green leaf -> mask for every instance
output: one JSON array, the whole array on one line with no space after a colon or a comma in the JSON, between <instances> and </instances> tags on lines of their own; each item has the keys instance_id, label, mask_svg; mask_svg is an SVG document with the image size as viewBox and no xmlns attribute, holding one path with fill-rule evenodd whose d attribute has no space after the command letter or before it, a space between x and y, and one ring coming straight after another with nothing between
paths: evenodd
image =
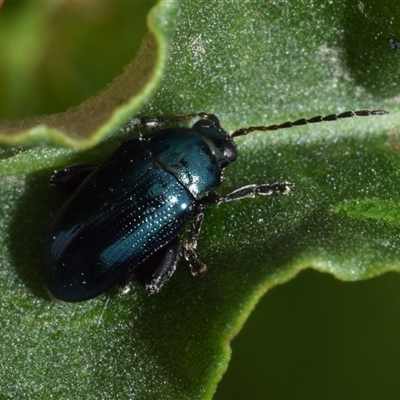
<instances>
[{"instance_id":1,"label":"green leaf","mask_svg":"<svg viewBox=\"0 0 400 400\"><path fill-rule=\"evenodd\" d=\"M2 123L2 144L18 144L18 148L3 147L0 157L1 201L0 217L2 318L0 323L2 364L1 385L4 396L19 398L145 398L204 399L212 396L230 358L229 343L265 291L291 278L304 268L312 267L346 280L360 280L399 268L400 231L396 207L400 200L398 142L398 95L399 52L386 45L399 18L392 1L336 2L245 2L197 1L158 3L148 16L149 31L136 58L108 88L75 108L59 114ZM192 278L184 260L169 284L159 295L150 297L135 283L129 295L117 300L113 292L79 305L50 301L43 284L42 241L47 225L64 200L47 186L51 170L82 161L91 162L105 158L122 138L117 134L92 149L78 152L67 149L44 147L49 143L87 149L111 134L131 115L185 114L200 111L214 112L228 131L251 125L278 123L303 117L362 108L387 108L391 114L383 117L363 117L266 133L255 133L236 140L240 157L227 171L221 194L247 184L288 180L296 183L296 190L288 196L265 197L208 208L198 247L199 254L210 269L203 279ZM19 35L18 24L29 27L28 33L40 31L30 9L6 9L7 2L0 12L15 12L9 28ZM112 28L97 30L99 41L107 41ZM129 17L119 21L129 31L134 24ZM27 37L38 44L44 39ZM21 66L21 79L28 79ZM27 103L35 102L36 92Z\"/></svg>"}]
</instances>

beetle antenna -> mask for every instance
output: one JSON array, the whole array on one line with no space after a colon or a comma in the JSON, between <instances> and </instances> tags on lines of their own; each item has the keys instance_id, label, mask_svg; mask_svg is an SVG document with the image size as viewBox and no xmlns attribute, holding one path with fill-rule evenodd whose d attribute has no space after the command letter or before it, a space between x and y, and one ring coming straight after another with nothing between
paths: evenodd
<instances>
[{"instance_id":1,"label":"beetle antenna","mask_svg":"<svg viewBox=\"0 0 400 400\"><path fill-rule=\"evenodd\" d=\"M246 135L254 131L271 131L298 126L305 125L311 123L317 123L327 121L335 121L341 119L354 117L359 116L361 117L366 116L385 115L389 113L388 111L382 109L372 110L368 110L348 111L338 114L332 114L325 116L316 116L308 119L304 118L294 121L288 121L278 125L276 124L268 126L251 126L247 128L241 128L232 133L231 138Z\"/></svg>"}]
</instances>

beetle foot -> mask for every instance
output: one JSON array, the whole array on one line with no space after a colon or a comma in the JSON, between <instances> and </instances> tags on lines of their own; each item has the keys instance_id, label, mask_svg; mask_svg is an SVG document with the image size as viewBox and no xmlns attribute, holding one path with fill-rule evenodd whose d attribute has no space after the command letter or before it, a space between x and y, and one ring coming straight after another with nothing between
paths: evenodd
<instances>
[{"instance_id":1,"label":"beetle foot","mask_svg":"<svg viewBox=\"0 0 400 400\"><path fill-rule=\"evenodd\" d=\"M145 285L145 289L149 295L151 295L156 294L160 292L162 286L161 286L158 284L157 284L151 283L153 284L149 284Z\"/></svg>"},{"instance_id":2,"label":"beetle foot","mask_svg":"<svg viewBox=\"0 0 400 400\"><path fill-rule=\"evenodd\" d=\"M195 276L200 276L204 274L207 270L207 266L203 263L197 260L198 262L197 261L196 265L190 265L192 275Z\"/></svg>"},{"instance_id":3,"label":"beetle foot","mask_svg":"<svg viewBox=\"0 0 400 400\"><path fill-rule=\"evenodd\" d=\"M129 276L127 279L121 282L117 285L117 291L116 295L117 297L121 297L129 293L131 289L132 283L132 276Z\"/></svg>"},{"instance_id":4,"label":"beetle foot","mask_svg":"<svg viewBox=\"0 0 400 400\"><path fill-rule=\"evenodd\" d=\"M207 266L202 262L198 259L197 255L193 249L185 249L185 258L188 262L191 269L191 272L193 276L199 276L203 274L207 271Z\"/></svg>"},{"instance_id":5,"label":"beetle foot","mask_svg":"<svg viewBox=\"0 0 400 400\"><path fill-rule=\"evenodd\" d=\"M131 288L131 284L130 283L128 284L123 286L119 286L117 289L116 297L120 297L124 296L130 292Z\"/></svg>"}]
</instances>

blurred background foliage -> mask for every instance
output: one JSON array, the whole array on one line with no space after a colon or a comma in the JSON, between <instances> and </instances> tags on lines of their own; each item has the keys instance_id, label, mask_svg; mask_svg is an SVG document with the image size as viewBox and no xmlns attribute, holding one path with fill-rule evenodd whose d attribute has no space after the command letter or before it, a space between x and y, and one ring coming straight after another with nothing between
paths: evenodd
<instances>
[{"instance_id":1,"label":"blurred background foliage","mask_svg":"<svg viewBox=\"0 0 400 400\"><path fill-rule=\"evenodd\" d=\"M156 1L118 2L117 7L112 1L57 1L41 2L25 0L17 1L5 1L1 8L0 41L0 85L0 119L22 118L30 116L60 112L79 104L102 89L121 73L123 67L133 59L147 30L146 15Z\"/></svg>"},{"instance_id":2,"label":"blurred background foliage","mask_svg":"<svg viewBox=\"0 0 400 400\"><path fill-rule=\"evenodd\" d=\"M242 399L399 399L400 395L398 376L400 365L400 276L396 273L389 273L373 279L357 282L342 282L329 275L310 270L305 270L288 283L274 288L263 297L237 337L232 341L232 357L227 371L218 388L215 400Z\"/></svg>"}]
</instances>

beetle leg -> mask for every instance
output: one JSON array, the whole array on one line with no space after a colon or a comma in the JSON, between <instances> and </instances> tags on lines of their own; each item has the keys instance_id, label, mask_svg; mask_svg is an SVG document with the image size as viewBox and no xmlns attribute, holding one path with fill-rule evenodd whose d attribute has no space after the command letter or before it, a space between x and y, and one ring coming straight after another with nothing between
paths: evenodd
<instances>
[{"instance_id":1,"label":"beetle leg","mask_svg":"<svg viewBox=\"0 0 400 400\"><path fill-rule=\"evenodd\" d=\"M149 294L154 294L159 292L164 284L170 279L175 270L181 254L181 249L179 237L178 236L159 250L143 263L134 271L134 275L142 286L147 290Z\"/></svg>"},{"instance_id":2,"label":"beetle leg","mask_svg":"<svg viewBox=\"0 0 400 400\"><path fill-rule=\"evenodd\" d=\"M56 171L51 175L50 180L50 185L64 192L65 194L70 195L78 188L87 177L97 166L96 164L77 164L71 166L67 168Z\"/></svg>"},{"instance_id":3,"label":"beetle leg","mask_svg":"<svg viewBox=\"0 0 400 400\"><path fill-rule=\"evenodd\" d=\"M197 242L201 227L204 217L204 212L205 208L203 204L199 204L196 209L193 223L184 241L184 254L185 258L189 263L190 268L193 275L196 276L203 273L207 270L207 266L199 260L195 250L197 246Z\"/></svg>"},{"instance_id":4,"label":"beetle leg","mask_svg":"<svg viewBox=\"0 0 400 400\"><path fill-rule=\"evenodd\" d=\"M247 198L254 197L257 195L270 195L274 193L280 193L285 195L289 194L291 190L295 188L295 184L288 182L284 182L280 183L268 184L254 185L249 185L239 188L228 194L224 196L222 196L215 192L211 193L205 200L205 201L214 203L219 204L227 202L239 200Z\"/></svg>"}]
</instances>

